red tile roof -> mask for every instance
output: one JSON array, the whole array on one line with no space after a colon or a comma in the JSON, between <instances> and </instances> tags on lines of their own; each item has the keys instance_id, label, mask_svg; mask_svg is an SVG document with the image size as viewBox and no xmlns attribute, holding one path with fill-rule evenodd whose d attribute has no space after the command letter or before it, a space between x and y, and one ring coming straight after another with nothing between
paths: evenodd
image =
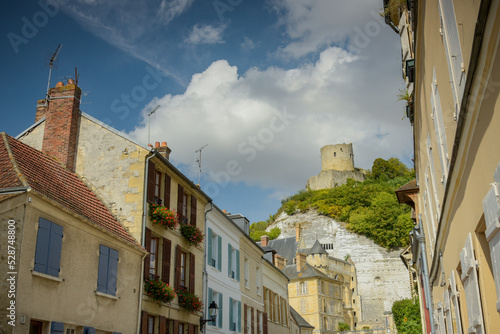
<instances>
[{"instance_id":1,"label":"red tile roof","mask_svg":"<svg viewBox=\"0 0 500 334\"><path fill-rule=\"evenodd\" d=\"M127 231L112 215L104 205L76 174L71 172L65 168L55 159L25 144L2 132L0 136L0 189L28 186L33 190L58 203L64 207L81 216L119 237L137 246L137 242Z\"/></svg>"}]
</instances>

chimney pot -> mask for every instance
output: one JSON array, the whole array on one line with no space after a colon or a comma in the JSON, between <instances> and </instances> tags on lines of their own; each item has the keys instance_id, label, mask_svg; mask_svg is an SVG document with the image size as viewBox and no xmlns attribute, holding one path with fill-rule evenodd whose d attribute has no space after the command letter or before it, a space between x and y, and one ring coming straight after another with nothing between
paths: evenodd
<instances>
[{"instance_id":1,"label":"chimney pot","mask_svg":"<svg viewBox=\"0 0 500 334\"><path fill-rule=\"evenodd\" d=\"M155 148L156 148L160 147L160 143L159 142L155 142Z\"/></svg>"},{"instance_id":2,"label":"chimney pot","mask_svg":"<svg viewBox=\"0 0 500 334\"><path fill-rule=\"evenodd\" d=\"M57 82L55 87L57 88L65 86L64 85L64 83L60 81L58 82Z\"/></svg>"},{"instance_id":3,"label":"chimney pot","mask_svg":"<svg viewBox=\"0 0 500 334\"><path fill-rule=\"evenodd\" d=\"M72 79L68 79L68 84L73 85L75 85L75 81Z\"/></svg>"},{"instance_id":4,"label":"chimney pot","mask_svg":"<svg viewBox=\"0 0 500 334\"><path fill-rule=\"evenodd\" d=\"M296 256L296 264L297 272L300 272L304 267L306 263L306 256L302 253L297 253Z\"/></svg>"},{"instance_id":5,"label":"chimney pot","mask_svg":"<svg viewBox=\"0 0 500 334\"><path fill-rule=\"evenodd\" d=\"M167 147L167 143L166 142L162 142L161 145L161 147Z\"/></svg>"}]
</instances>

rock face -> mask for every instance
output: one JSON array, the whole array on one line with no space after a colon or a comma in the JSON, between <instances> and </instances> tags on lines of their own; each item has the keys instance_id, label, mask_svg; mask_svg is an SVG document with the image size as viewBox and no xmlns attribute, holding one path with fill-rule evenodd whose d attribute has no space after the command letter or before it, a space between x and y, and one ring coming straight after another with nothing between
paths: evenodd
<instances>
[{"instance_id":1,"label":"rock face","mask_svg":"<svg viewBox=\"0 0 500 334\"><path fill-rule=\"evenodd\" d=\"M307 247L311 247L317 238L331 256L342 259L350 256L356 267L358 293L361 297L361 322L381 322L384 318L384 312L391 311L393 302L402 299L411 297L411 285L409 273L399 256L401 250L388 251L367 238L348 231L343 224L328 217L322 216L311 210L306 213L298 213L290 216L283 212L269 228L278 227L282 230L279 238L291 237L295 236L295 224L301 223L303 236Z\"/></svg>"}]
</instances>

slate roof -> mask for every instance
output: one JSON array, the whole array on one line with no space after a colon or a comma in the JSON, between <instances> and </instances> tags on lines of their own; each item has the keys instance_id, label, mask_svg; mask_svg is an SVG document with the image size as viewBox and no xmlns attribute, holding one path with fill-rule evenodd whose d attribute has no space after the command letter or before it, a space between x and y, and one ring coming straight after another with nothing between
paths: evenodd
<instances>
[{"instance_id":1,"label":"slate roof","mask_svg":"<svg viewBox=\"0 0 500 334\"><path fill-rule=\"evenodd\" d=\"M301 278L316 277L331 278L319 270L310 265L306 263L300 272L297 272L297 266L296 264L288 265L283 268L283 273L290 279Z\"/></svg>"},{"instance_id":2,"label":"slate roof","mask_svg":"<svg viewBox=\"0 0 500 334\"><path fill-rule=\"evenodd\" d=\"M57 160L21 142L1 131L0 136L0 189L16 188L26 186L38 193L56 202L67 209L83 217L111 233L130 243L142 248L120 223L116 220L105 206L77 175L64 168Z\"/></svg>"},{"instance_id":3,"label":"slate roof","mask_svg":"<svg viewBox=\"0 0 500 334\"><path fill-rule=\"evenodd\" d=\"M309 324L294 308L290 306L290 311L291 315L299 327L311 328L315 328L315 327Z\"/></svg>"},{"instance_id":4,"label":"slate roof","mask_svg":"<svg viewBox=\"0 0 500 334\"><path fill-rule=\"evenodd\" d=\"M309 250L309 254L324 254L328 255L328 253L321 245L317 239L314 244Z\"/></svg>"},{"instance_id":5,"label":"slate roof","mask_svg":"<svg viewBox=\"0 0 500 334\"><path fill-rule=\"evenodd\" d=\"M268 248L273 249L281 256L286 259L288 263L292 263L296 255L297 251L297 243L295 237L284 238L271 240L268 241Z\"/></svg>"}]
</instances>

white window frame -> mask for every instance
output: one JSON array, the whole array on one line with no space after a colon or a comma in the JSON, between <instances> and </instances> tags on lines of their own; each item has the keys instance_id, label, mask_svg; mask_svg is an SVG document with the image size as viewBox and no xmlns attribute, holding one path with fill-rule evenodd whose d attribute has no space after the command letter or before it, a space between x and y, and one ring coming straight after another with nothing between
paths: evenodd
<instances>
[{"instance_id":1,"label":"white window frame","mask_svg":"<svg viewBox=\"0 0 500 334\"><path fill-rule=\"evenodd\" d=\"M441 169L442 173L441 182L444 186L446 184L448 176L449 160L445 129L442 112L441 104L437 82L435 68L433 68L433 77L431 85L431 95L432 117L434 121L434 125L436 138L438 145L438 151L440 158Z\"/></svg>"}]
</instances>

